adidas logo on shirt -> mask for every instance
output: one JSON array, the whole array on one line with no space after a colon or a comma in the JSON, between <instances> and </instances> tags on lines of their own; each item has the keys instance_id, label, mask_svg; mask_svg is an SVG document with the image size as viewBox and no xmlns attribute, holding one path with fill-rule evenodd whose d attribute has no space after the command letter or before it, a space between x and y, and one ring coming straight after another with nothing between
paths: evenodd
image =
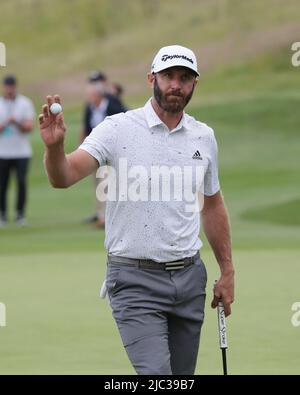
<instances>
[{"instance_id":1,"label":"adidas logo on shirt","mask_svg":"<svg viewBox=\"0 0 300 395\"><path fill-rule=\"evenodd\" d=\"M194 154L192 158L195 159L202 160L201 154L200 153L198 149Z\"/></svg>"}]
</instances>

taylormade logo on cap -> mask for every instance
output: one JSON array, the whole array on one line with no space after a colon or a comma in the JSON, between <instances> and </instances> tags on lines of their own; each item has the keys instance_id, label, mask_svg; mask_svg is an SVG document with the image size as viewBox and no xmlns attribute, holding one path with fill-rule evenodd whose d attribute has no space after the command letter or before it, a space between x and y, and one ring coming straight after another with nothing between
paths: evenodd
<instances>
[{"instance_id":1,"label":"taylormade logo on cap","mask_svg":"<svg viewBox=\"0 0 300 395\"><path fill-rule=\"evenodd\" d=\"M179 58L185 59L186 60L192 63L194 63L192 59L187 57L183 55L163 55L161 59L164 62L170 59Z\"/></svg>"},{"instance_id":2,"label":"taylormade logo on cap","mask_svg":"<svg viewBox=\"0 0 300 395\"><path fill-rule=\"evenodd\" d=\"M199 77L199 73L197 67L197 60L195 55L193 51L185 47L177 45L173 45L171 46L167 46L160 49L156 55L153 61L151 69L151 73L156 73L168 68L177 66L186 67L194 71Z\"/></svg>"}]
</instances>

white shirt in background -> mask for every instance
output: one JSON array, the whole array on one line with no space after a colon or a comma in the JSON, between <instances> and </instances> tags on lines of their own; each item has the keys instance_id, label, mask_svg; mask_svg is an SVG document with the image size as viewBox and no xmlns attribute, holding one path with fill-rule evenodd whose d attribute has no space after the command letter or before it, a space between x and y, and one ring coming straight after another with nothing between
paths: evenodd
<instances>
[{"instance_id":1,"label":"white shirt in background","mask_svg":"<svg viewBox=\"0 0 300 395\"><path fill-rule=\"evenodd\" d=\"M28 133L23 132L14 124L8 124L2 132L0 132L0 159L11 159L28 158L32 156L32 151ZM18 122L30 121L34 120L35 112L34 107L30 99L22 95L17 95L14 100L7 99L3 97L0 97L0 124L6 124L8 119L13 117Z\"/></svg>"}]
</instances>

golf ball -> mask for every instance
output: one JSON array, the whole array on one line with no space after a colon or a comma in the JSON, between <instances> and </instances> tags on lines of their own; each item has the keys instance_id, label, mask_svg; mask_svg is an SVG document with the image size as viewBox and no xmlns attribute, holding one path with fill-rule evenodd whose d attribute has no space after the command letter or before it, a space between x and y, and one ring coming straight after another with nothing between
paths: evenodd
<instances>
[{"instance_id":1,"label":"golf ball","mask_svg":"<svg viewBox=\"0 0 300 395\"><path fill-rule=\"evenodd\" d=\"M62 110L62 106L58 103L53 103L50 107L50 109L51 113L55 115L60 113Z\"/></svg>"}]
</instances>

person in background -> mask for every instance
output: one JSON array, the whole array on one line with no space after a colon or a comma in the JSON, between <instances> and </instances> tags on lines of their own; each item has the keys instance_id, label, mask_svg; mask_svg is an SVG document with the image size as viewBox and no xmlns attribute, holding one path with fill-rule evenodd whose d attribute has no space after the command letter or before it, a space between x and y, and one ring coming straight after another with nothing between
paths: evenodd
<instances>
[{"instance_id":1,"label":"person in background","mask_svg":"<svg viewBox=\"0 0 300 395\"><path fill-rule=\"evenodd\" d=\"M112 95L118 99L120 101L122 101L122 97L124 93L124 90L122 85L118 83L112 83L111 86L110 91L111 95Z\"/></svg>"},{"instance_id":2,"label":"person in background","mask_svg":"<svg viewBox=\"0 0 300 395\"><path fill-rule=\"evenodd\" d=\"M13 75L6 75L3 80L3 95L0 99L0 227L7 225L7 193L11 171L15 169L17 181L16 215L15 219L17 224L21 226L25 225L25 212L27 192L26 180L30 158L32 155L32 151L29 139L29 133L33 130L35 114L34 107L30 99L22 95L17 92L17 78Z\"/></svg>"},{"instance_id":3,"label":"person in background","mask_svg":"<svg viewBox=\"0 0 300 395\"><path fill-rule=\"evenodd\" d=\"M83 126L80 135L80 143L82 143L86 137L90 134L93 128L94 128L104 120L106 116L110 116L118 113L127 111L127 110L120 100L116 97L108 93L109 90L107 82L107 78L105 74L99 71L94 71L89 76L87 88L87 102L84 109ZM95 222L97 228L105 228L105 215L106 201L103 202L96 199L96 213L85 219L85 222L90 223ZM99 182L94 172L96 190Z\"/></svg>"}]
</instances>

